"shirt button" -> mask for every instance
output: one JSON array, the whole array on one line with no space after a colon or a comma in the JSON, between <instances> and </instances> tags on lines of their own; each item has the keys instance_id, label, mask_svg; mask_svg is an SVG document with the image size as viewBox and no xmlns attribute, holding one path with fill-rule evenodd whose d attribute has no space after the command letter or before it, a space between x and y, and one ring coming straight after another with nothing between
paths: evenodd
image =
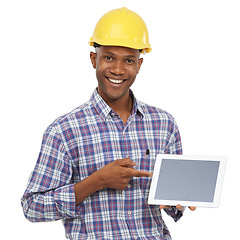
<instances>
[{"instance_id":1,"label":"shirt button","mask_svg":"<svg viewBox=\"0 0 240 240\"><path fill-rule=\"evenodd\" d=\"M131 186L131 184L127 184L127 188L130 188Z\"/></svg>"},{"instance_id":2,"label":"shirt button","mask_svg":"<svg viewBox=\"0 0 240 240\"><path fill-rule=\"evenodd\" d=\"M137 236L135 236L132 238L137 239Z\"/></svg>"},{"instance_id":3,"label":"shirt button","mask_svg":"<svg viewBox=\"0 0 240 240\"><path fill-rule=\"evenodd\" d=\"M128 215L131 215L131 211L128 211Z\"/></svg>"}]
</instances>

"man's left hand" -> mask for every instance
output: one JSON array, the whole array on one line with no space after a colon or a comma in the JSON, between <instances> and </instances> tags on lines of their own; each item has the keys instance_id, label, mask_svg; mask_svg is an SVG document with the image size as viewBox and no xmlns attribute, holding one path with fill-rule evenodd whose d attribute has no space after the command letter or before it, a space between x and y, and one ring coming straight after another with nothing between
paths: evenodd
<instances>
[{"instance_id":1,"label":"man's left hand","mask_svg":"<svg viewBox=\"0 0 240 240\"><path fill-rule=\"evenodd\" d=\"M167 209L172 207L168 205L160 205L160 209ZM184 209L184 207L179 204L175 207L180 211L183 211ZM197 207L191 206L187 207L192 211L194 211L196 208Z\"/></svg>"}]
</instances>

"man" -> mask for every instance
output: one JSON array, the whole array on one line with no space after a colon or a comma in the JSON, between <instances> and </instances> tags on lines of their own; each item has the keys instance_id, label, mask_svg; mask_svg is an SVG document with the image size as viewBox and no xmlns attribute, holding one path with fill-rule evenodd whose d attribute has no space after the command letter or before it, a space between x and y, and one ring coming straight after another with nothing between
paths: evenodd
<instances>
[{"instance_id":1,"label":"man","mask_svg":"<svg viewBox=\"0 0 240 240\"><path fill-rule=\"evenodd\" d=\"M22 204L25 216L31 221L49 221L62 219L64 224L67 238L72 239L171 239L170 234L161 216L161 208L165 210L175 221L179 220L184 210L180 205L176 207L166 206L149 206L147 202L150 184L155 158L158 153L177 154L182 154L180 135L176 124L172 116L166 112L138 101L130 89L141 67L143 60L140 56L140 52L151 52L146 24L137 14L125 8L111 11L104 15L97 24L93 36L90 41L90 45L94 46L96 50L90 53L91 62L96 71L98 86L89 101L74 110L70 113L58 118L49 126L44 135L40 154L36 165L22 199Z\"/></svg>"}]
</instances>

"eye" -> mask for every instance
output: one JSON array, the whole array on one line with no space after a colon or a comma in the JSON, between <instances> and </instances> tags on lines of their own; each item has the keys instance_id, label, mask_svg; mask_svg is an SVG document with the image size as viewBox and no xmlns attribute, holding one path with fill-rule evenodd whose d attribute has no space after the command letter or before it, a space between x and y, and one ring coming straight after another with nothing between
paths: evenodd
<instances>
[{"instance_id":1,"label":"eye","mask_svg":"<svg viewBox=\"0 0 240 240\"><path fill-rule=\"evenodd\" d=\"M130 59L127 59L126 62L129 63L134 63L134 60Z\"/></svg>"},{"instance_id":2,"label":"eye","mask_svg":"<svg viewBox=\"0 0 240 240\"><path fill-rule=\"evenodd\" d=\"M104 58L108 61L112 61L113 59L113 57L111 56L105 56Z\"/></svg>"}]
</instances>

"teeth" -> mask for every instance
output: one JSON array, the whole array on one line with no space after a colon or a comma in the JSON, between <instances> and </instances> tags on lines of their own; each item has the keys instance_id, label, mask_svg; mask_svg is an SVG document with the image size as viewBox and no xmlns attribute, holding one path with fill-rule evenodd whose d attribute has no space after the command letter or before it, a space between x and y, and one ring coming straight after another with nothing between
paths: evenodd
<instances>
[{"instance_id":1,"label":"teeth","mask_svg":"<svg viewBox=\"0 0 240 240\"><path fill-rule=\"evenodd\" d=\"M117 84L118 84L120 83L124 81L122 80L116 80L114 79L108 78L110 82Z\"/></svg>"}]
</instances>

